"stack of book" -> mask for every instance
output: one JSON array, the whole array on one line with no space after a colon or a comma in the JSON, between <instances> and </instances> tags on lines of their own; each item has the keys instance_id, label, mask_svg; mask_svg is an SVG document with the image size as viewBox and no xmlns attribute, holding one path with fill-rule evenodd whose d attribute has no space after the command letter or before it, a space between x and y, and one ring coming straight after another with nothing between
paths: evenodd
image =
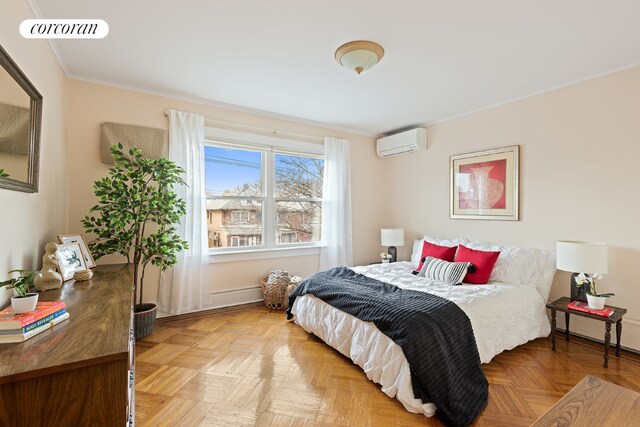
<instances>
[{"instance_id":1,"label":"stack of book","mask_svg":"<svg viewBox=\"0 0 640 427\"><path fill-rule=\"evenodd\" d=\"M569 309L586 313L603 317L609 317L614 313L614 309L610 307L606 307L602 309L596 309L589 307L587 303L578 301L573 301L567 305Z\"/></svg>"},{"instance_id":2,"label":"stack of book","mask_svg":"<svg viewBox=\"0 0 640 427\"><path fill-rule=\"evenodd\" d=\"M35 310L27 313L15 314L10 306L0 312L0 343L11 343L24 341L34 336L67 319L69 315L64 301L54 301L50 302L38 302Z\"/></svg>"}]
</instances>

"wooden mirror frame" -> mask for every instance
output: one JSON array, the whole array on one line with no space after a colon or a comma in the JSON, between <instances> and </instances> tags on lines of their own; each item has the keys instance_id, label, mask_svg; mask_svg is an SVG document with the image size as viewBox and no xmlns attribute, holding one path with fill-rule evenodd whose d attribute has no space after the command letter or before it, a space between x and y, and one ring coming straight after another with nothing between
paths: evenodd
<instances>
[{"instance_id":1,"label":"wooden mirror frame","mask_svg":"<svg viewBox=\"0 0 640 427\"><path fill-rule=\"evenodd\" d=\"M40 142L41 132L42 110L43 97L11 58L0 44L0 64L6 71L22 88L30 98L30 116L28 150L28 175L27 182L17 180L5 177L0 177L0 188L31 193L38 192Z\"/></svg>"}]
</instances>

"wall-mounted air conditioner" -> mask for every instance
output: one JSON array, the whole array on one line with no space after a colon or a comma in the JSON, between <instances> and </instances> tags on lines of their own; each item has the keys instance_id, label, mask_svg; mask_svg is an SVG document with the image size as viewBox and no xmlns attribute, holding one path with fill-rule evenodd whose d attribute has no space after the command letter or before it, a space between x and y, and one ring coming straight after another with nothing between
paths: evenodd
<instances>
[{"instance_id":1,"label":"wall-mounted air conditioner","mask_svg":"<svg viewBox=\"0 0 640 427\"><path fill-rule=\"evenodd\" d=\"M427 147L427 128L417 128L402 132L396 134L381 138L377 140L377 154L381 157L386 157L425 150Z\"/></svg>"}]
</instances>

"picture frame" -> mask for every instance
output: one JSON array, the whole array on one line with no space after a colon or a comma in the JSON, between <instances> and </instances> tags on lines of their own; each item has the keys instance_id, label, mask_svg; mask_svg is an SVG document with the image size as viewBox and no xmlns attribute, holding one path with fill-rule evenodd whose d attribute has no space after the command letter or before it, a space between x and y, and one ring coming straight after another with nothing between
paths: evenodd
<instances>
[{"instance_id":1,"label":"picture frame","mask_svg":"<svg viewBox=\"0 0 640 427\"><path fill-rule=\"evenodd\" d=\"M97 265L82 235L78 234L70 234L68 235L58 235L57 238L60 244L73 243L78 243L82 251L86 266L89 268L93 268Z\"/></svg>"},{"instance_id":2,"label":"picture frame","mask_svg":"<svg viewBox=\"0 0 640 427\"><path fill-rule=\"evenodd\" d=\"M515 221L519 220L519 145L450 156L450 219L460 219L510 220Z\"/></svg>"},{"instance_id":3,"label":"picture frame","mask_svg":"<svg viewBox=\"0 0 640 427\"><path fill-rule=\"evenodd\" d=\"M66 281L73 278L74 273L78 271L87 270L87 268L80 245L77 243L72 243L60 244L56 252L56 258L58 262L58 270L62 276L64 281Z\"/></svg>"}]
</instances>

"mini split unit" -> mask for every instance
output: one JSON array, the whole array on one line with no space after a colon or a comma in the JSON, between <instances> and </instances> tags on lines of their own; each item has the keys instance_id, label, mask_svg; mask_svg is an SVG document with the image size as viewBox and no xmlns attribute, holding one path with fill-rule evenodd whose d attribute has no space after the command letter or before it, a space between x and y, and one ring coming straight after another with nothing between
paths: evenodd
<instances>
[{"instance_id":1,"label":"mini split unit","mask_svg":"<svg viewBox=\"0 0 640 427\"><path fill-rule=\"evenodd\" d=\"M377 140L377 153L379 157L387 157L415 152L419 151L426 150L427 146L427 129L423 128L415 128L413 129L402 132L378 139Z\"/></svg>"}]
</instances>

